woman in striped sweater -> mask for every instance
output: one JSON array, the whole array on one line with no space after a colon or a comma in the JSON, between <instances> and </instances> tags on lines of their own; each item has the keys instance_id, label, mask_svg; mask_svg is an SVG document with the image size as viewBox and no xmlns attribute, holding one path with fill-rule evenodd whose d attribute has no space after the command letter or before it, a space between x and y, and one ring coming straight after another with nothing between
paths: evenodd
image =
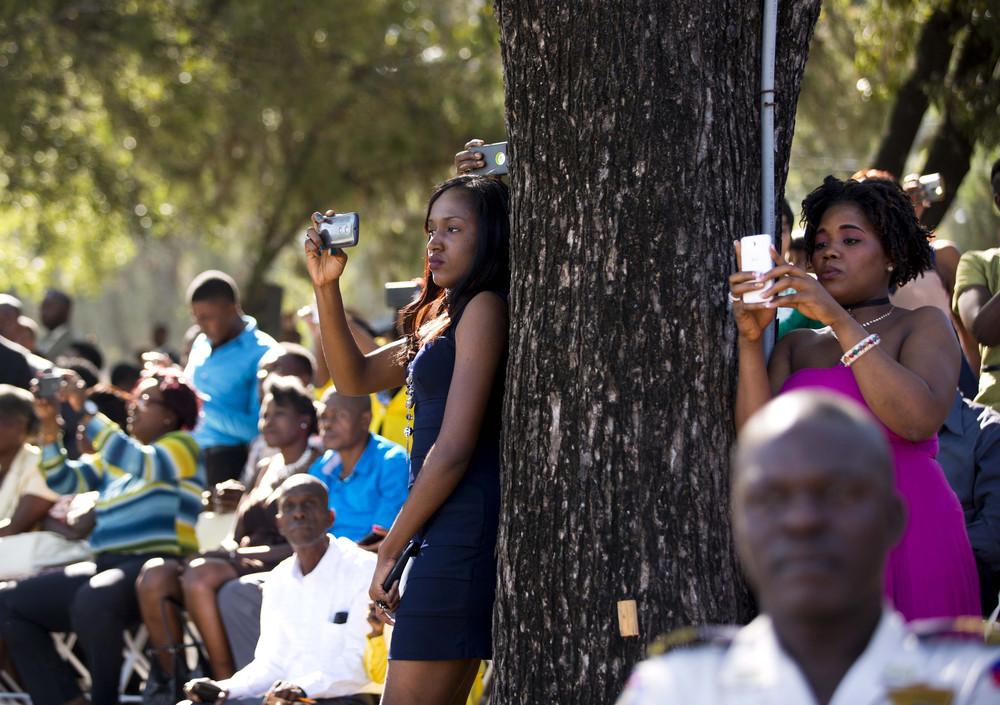
<instances>
[{"instance_id":1,"label":"woman in striped sweater","mask_svg":"<svg viewBox=\"0 0 1000 705\"><path fill-rule=\"evenodd\" d=\"M96 560L69 566L57 572L41 575L0 590L0 632L10 648L25 685L35 705L86 702L68 665L58 656L48 633L76 631L92 678L91 703L118 703L118 678L122 663L123 630L140 620L134 585L141 566L150 558L188 555L198 549L194 528L205 483L197 445L187 432L196 422L200 404L194 388L174 371L162 370L139 381L129 406L128 435L86 401L82 383L74 373L65 373L57 398L69 402L80 414L81 430L92 442L96 454L69 461L60 441L58 406L54 400L37 399L36 408L42 423L43 458L41 466L50 487L61 494L99 490L95 527L89 539Z\"/></svg>"}]
</instances>

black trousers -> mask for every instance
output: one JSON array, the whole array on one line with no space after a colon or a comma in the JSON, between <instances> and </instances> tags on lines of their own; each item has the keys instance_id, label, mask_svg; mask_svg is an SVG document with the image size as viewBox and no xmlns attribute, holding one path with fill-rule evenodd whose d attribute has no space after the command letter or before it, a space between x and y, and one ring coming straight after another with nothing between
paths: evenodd
<instances>
[{"instance_id":1,"label":"black trousers","mask_svg":"<svg viewBox=\"0 0 1000 705\"><path fill-rule=\"evenodd\" d=\"M238 480L241 476L247 461L249 447L246 443L241 445L221 446L214 446L202 448L202 455L206 470L206 487L211 489L217 484L230 479Z\"/></svg>"},{"instance_id":2,"label":"black trousers","mask_svg":"<svg viewBox=\"0 0 1000 705\"><path fill-rule=\"evenodd\" d=\"M91 701L94 705L113 705L118 703L118 683L123 662L123 631L141 620L134 584L143 564L160 554L107 554L98 554L95 562L78 563L54 572L12 583L0 591L0 633L7 644L34 705L59 705L80 695L73 668L60 657L50 636L51 632L76 632L92 680Z\"/></svg>"}]
</instances>

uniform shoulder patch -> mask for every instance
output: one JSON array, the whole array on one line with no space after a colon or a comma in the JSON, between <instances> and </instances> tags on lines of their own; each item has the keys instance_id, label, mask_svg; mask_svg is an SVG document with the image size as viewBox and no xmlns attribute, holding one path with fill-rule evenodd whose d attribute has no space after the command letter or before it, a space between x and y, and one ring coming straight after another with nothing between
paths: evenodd
<instances>
[{"instance_id":1,"label":"uniform shoulder patch","mask_svg":"<svg viewBox=\"0 0 1000 705\"><path fill-rule=\"evenodd\" d=\"M923 643L952 642L977 642L991 645L1000 644L1000 628L993 624L985 624L980 617L972 616L955 617L915 620L907 625L908 630L913 634Z\"/></svg>"},{"instance_id":2,"label":"uniform shoulder patch","mask_svg":"<svg viewBox=\"0 0 1000 705\"><path fill-rule=\"evenodd\" d=\"M700 646L709 646L726 647L730 645L741 627L734 625L704 625L700 626L686 626L659 636L650 645L647 650L647 657L659 656L676 650Z\"/></svg>"}]
</instances>

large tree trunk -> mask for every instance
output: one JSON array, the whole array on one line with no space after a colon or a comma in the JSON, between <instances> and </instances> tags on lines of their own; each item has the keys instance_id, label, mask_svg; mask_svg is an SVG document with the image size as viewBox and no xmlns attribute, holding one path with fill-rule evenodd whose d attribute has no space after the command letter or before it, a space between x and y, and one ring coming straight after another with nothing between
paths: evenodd
<instances>
[{"instance_id":1,"label":"large tree trunk","mask_svg":"<svg viewBox=\"0 0 1000 705\"><path fill-rule=\"evenodd\" d=\"M728 518L728 455L733 436L732 406L735 378L735 332L727 299L726 278L734 266L732 240L760 230L759 70L761 49L761 8L755 3L714 0L608 3L498 1L513 192L512 318L506 413L498 592L495 619L496 703L609 703L618 695L628 673L655 635L687 623L744 621L752 610L732 546ZM797 94L820 1L779 2L776 183L784 184ZM637 600L640 636L619 637L616 602Z\"/></svg>"}]
</instances>

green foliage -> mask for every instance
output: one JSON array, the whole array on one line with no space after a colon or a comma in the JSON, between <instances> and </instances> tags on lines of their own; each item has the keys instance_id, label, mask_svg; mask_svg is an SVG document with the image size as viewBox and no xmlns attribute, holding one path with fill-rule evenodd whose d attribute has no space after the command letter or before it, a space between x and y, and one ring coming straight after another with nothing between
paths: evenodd
<instances>
[{"instance_id":1,"label":"green foliage","mask_svg":"<svg viewBox=\"0 0 1000 705\"><path fill-rule=\"evenodd\" d=\"M470 135L502 136L502 93L495 23L483 0L443 3L421 0L350 2L340 0L271 2L264 0L93 0L86 2L9 3L0 14L0 90L7 98L0 107L0 244L9 263L13 254L19 267L4 267L0 288L32 293L51 280L79 293L92 289L130 260L136 242L167 237L185 241L195 270L208 253L230 259L235 276L259 284L283 247L298 238L312 211L331 207L362 212L367 257L383 264L380 276L410 274L419 251L420 200L413 197L447 174L451 157Z\"/></svg>"},{"instance_id":2,"label":"green foliage","mask_svg":"<svg viewBox=\"0 0 1000 705\"><path fill-rule=\"evenodd\" d=\"M843 178L866 166L869 157L876 149L882 125L884 106L872 107L879 102L881 78L867 79L856 67L852 58L858 54L858 40L862 30L861 8L848 0L829 0L823 3L821 15L815 29L797 108L795 133L785 194L796 213L804 196L830 173Z\"/></svg>"},{"instance_id":3,"label":"green foliage","mask_svg":"<svg viewBox=\"0 0 1000 705\"><path fill-rule=\"evenodd\" d=\"M996 158L1000 140L1000 47L996 3L990 0L886 0L880 1L826 0L810 49L810 55L799 100L786 195L795 211L804 196L830 172L842 178L868 166L876 151L899 88L913 67L915 47L923 24L937 8L947 7L955 11L956 23L953 39L959 47L977 36L988 47L986 59L968 76L953 75L930 90L931 107L912 147L906 171L921 170L927 146L939 122L941 112L947 108L955 121L966 127L979 146L969 175L958 191L949 216L938 229L940 236L958 241L964 249L996 241L996 219L989 199L982 199L990 162Z\"/></svg>"}]
</instances>

